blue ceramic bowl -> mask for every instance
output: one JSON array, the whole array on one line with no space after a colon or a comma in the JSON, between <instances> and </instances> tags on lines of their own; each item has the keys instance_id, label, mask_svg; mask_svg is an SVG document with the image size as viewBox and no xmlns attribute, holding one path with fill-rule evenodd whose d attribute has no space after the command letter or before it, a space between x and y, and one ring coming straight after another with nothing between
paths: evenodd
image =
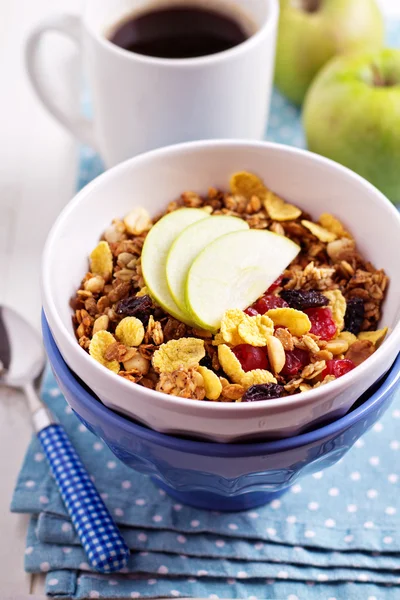
<instances>
[{"instance_id":1,"label":"blue ceramic bowl","mask_svg":"<svg viewBox=\"0 0 400 600\"><path fill-rule=\"evenodd\" d=\"M135 470L148 475L171 496L183 503L206 509L221 510L242 510L265 504L286 491L295 482L302 477L335 464L352 446L381 416L391 404L400 378L400 355L387 375L362 397L350 413L330 424L292 438L261 443L223 444L194 441L170 436L156 432L134 422L108 409L97 398L69 369L58 350L44 316L43 317L43 333L45 347L57 381L67 401L84 425L104 441L115 455L124 463Z\"/></svg>"}]
</instances>

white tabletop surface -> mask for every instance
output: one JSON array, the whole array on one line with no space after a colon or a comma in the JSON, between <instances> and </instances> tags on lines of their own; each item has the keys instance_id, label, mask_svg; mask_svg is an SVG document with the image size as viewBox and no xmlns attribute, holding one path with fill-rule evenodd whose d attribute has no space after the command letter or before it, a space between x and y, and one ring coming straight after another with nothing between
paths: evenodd
<instances>
[{"instance_id":1,"label":"white tabletop surface","mask_svg":"<svg viewBox=\"0 0 400 600\"><path fill-rule=\"evenodd\" d=\"M40 312L39 272L41 251L48 230L60 210L73 195L77 164L77 148L70 136L55 123L38 102L28 84L23 65L23 44L28 31L41 19L55 11L81 11L82 2L78 0L0 0L0 80L3 84L0 98L0 304L8 304L23 314L35 327L39 328ZM43 592L42 580L24 575L23 558L27 518L8 513L13 486L31 433L29 419L26 413L22 395L15 391L0 389L0 471L2 478L0 493L0 597L21 600ZM63 64L72 73L77 58L68 43L56 36L49 35L43 49L47 54L49 67ZM379 0L388 15L400 14L400 0Z\"/></svg>"}]
</instances>

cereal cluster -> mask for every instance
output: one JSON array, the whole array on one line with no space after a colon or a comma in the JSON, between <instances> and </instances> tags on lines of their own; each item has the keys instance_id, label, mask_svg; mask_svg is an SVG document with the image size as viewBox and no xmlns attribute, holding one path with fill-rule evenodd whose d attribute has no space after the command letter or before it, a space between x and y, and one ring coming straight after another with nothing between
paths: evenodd
<instances>
[{"instance_id":1,"label":"cereal cluster","mask_svg":"<svg viewBox=\"0 0 400 600\"><path fill-rule=\"evenodd\" d=\"M144 208L136 208L122 220L114 220L90 256L89 270L71 303L74 312L73 321L78 342L98 362L123 378L146 387L187 399L228 402L255 401L280 397L316 388L341 376L365 361L384 340L388 328L377 329L388 280L385 273L363 259L350 232L331 214L322 214L316 223L306 212L275 195L257 176L245 172L232 175L229 192L211 188L205 197L189 191L168 205L166 213L185 207L201 208L213 215L231 215L244 219L252 229L266 229L289 238L301 247L301 252L277 281L251 306L244 310L232 309L224 314L219 332L214 335L204 330L191 328L163 311L151 298L145 286L141 269L141 253L146 234L155 222Z\"/></svg>"}]
</instances>

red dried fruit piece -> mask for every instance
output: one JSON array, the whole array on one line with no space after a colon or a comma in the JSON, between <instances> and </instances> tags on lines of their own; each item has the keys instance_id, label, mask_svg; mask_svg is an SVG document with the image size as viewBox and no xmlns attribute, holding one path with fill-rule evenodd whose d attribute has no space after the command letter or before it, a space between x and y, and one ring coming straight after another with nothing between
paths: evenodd
<instances>
[{"instance_id":1,"label":"red dried fruit piece","mask_svg":"<svg viewBox=\"0 0 400 600\"><path fill-rule=\"evenodd\" d=\"M338 378L353 370L356 366L352 360L346 359L333 359L327 361L326 369L322 373L323 378L328 375L333 375Z\"/></svg>"},{"instance_id":2,"label":"red dried fruit piece","mask_svg":"<svg viewBox=\"0 0 400 600\"><path fill-rule=\"evenodd\" d=\"M244 311L247 315L252 316L257 316L259 313L251 306L244 310Z\"/></svg>"},{"instance_id":3,"label":"red dried fruit piece","mask_svg":"<svg viewBox=\"0 0 400 600\"><path fill-rule=\"evenodd\" d=\"M279 287L281 286L283 278L283 275L281 275L275 280L273 284L269 287L265 293L266 294L270 294L274 291Z\"/></svg>"},{"instance_id":4,"label":"red dried fruit piece","mask_svg":"<svg viewBox=\"0 0 400 600\"><path fill-rule=\"evenodd\" d=\"M248 344L241 344L231 349L240 362L243 369L246 372L257 369L269 370L269 363L264 348L254 347Z\"/></svg>"},{"instance_id":5,"label":"red dried fruit piece","mask_svg":"<svg viewBox=\"0 0 400 600\"><path fill-rule=\"evenodd\" d=\"M245 311L245 312L251 316L255 316L253 311L255 311L255 314L264 314L270 310L270 309L288 307L288 304L283 299L278 296L271 295L269 294L265 294Z\"/></svg>"},{"instance_id":6,"label":"red dried fruit piece","mask_svg":"<svg viewBox=\"0 0 400 600\"><path fill-rule=\"evenodd\" d=\"M330 308L312 308L304 310L304 311L308 316L311 322L311 328L310 333L314 334L324 340L330 340L335 336L337 328L332 316L332 312Z\"/></svg>"},{"instance_id":7,"label":"red dried fruit piece","mask_svg":"<svg viewBox=\"0 0 400 600\"><path fill-rule=\"evenodd\" d=\"M295 348L294 350L285 352L286 356L286 361L284 366L280 374L287 377L293 377L297 375L305 366L309 364L310 360L310 356L308 351L299 348Z\"/></svg>"}]
</instances>

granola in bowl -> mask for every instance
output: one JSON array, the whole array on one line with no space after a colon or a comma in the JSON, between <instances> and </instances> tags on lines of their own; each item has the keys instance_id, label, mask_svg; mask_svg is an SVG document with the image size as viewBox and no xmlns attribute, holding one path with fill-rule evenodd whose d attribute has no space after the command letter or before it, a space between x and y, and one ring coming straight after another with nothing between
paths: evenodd
<instances>
[{"instance_id":1,"label":"granola in bowl","mask_svg":"<svg viewBox=\"0 0 400 600\"><path fill-rule=\"evenodd\" d=\"M187 191L169 204L164 214L152 220L144 208L136 208L122 220L115 219L91 254L89 269L72 301L74 329L80 346L104 366L131 382L172 395L188 399L218 402L250 402L282 397L316 388L345 374L366 360L383 341L388 328L379 329L381 308L388 282L386 274L363 259L350 232L332 215L325 213L316 222L300 208L285 201L269 190L259 178L248 172L233 174L229 192L211 188L206 196ZM251 230L268 231L291 240L299 247L296 257L262 295L249 305L225 308L216 327L203 327L191 319L178 319L162 308L146 285L142 265L142 249L149 232L164 217L183 208L203 211L207 217L230 216L244 221Z\"/></svg>"}]
</instances>

